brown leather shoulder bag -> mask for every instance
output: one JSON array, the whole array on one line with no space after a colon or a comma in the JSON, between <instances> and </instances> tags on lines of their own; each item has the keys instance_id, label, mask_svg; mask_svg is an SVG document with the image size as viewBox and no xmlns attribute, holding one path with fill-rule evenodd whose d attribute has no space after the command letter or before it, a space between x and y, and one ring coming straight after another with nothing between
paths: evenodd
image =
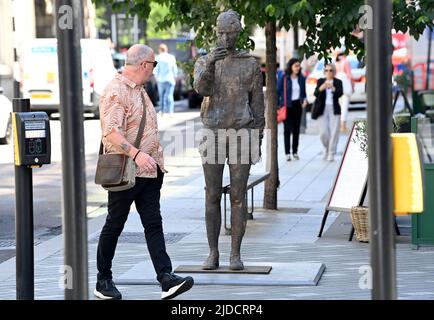
<instances>
[{"instance_id":1,"label":"brown leather shoulder bag","mask_svg":"<svg viewBox=\"0 0 434 320\"><path fill-rule=\"evenodd\" d=\"M124 154L118 154L104 153L104 147L101 140L95 178L95 183L100 185L106 190L114 192L128 190L135 186L136 166L132 158ZM139 148L141 139L142 138L146 121L146 109L145 100L142 91L141 95L143 107L143 115L140 123L139 130L134 145L135 148Z\"/></svg>"}]
</instances>

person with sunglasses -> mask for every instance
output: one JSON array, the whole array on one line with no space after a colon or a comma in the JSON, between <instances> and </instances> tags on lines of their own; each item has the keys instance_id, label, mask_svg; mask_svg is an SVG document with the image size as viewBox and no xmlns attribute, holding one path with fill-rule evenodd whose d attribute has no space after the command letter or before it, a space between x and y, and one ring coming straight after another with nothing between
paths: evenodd
<instances>
[{"instance_id":1,"label":"person with sunglasses","mask_svg":"<svg viewBox=\"0 0 434 320\"><path fill-rule=\"evenodd\" d=\"M156 277L162 288L161 299L170 299L190 289L194 282L192 277L181 277L172 273L172 264L166 250L160 207L160 191L166 171L164 167L163 150L159 138L157 116L153 105L143 86L151 76L156 63L153 51L149 46L137 44L127 50L126 65L121 74L117 74L105 88L100 99L100 117L102 132L102 141L105 153L122 153L132 158L136 165L136 174L135 185L130 189L116 192L108 190L108 212L105 224L100 234L97 251L97 281L94 295L101 299L121 299L122 295L116 287L112 279L112 263L118 240L128 216L133 202L139 214L144 229L148 250L156 273ZM135 142L140 130L140 124L143 117L145 123L143 133L139 139L139 143L136 149Z\"/></svg>"},{"instance_id":2,"label":"person with sunglasses","mask_svg":"<svg viewBox=\"0 0 434 320\"><path fill-rule=\"evenodd\" d=\"M162 43L159 47L159 54L156 58L159 64L155 66L154 73L157 81L158 87L160 111L160 115L163 115L167 113L172 117L174 110L174 92L176 84L176 78L178 73L178 69L175 56L168 52L168 48L166 44Z\"/></svg>"},{"instance_id":3,"label":"person with sunglasses","mask_svg":"<svg viewBox=\"0 0 434 320\"><path fill-rule=\"evenodd\" d=\"M325 149L324 152L324 159L328 161L333 161L336 153L340 130L341 106L340 108L339 99L343 94L343 88L342 81L335 77L336 71L334 64L325 64L324 71L325 77L318 80L314 94L317 100L316 102L318 110L318 122L321 141Z\"/></svg>"}]
</instances>

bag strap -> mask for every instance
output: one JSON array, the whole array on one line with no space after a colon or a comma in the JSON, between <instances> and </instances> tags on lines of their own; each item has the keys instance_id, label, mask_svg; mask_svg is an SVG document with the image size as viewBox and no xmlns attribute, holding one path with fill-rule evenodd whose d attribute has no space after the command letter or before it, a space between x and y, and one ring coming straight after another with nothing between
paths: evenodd
<instances>
[{"instance_id":1,"label":"bag strap","mask_svg":"<svg viewBox=\"0 0 434 320\"><path fill-rule=\"evenodd\" d=\"M147 110L145 102L145 97L144 99L143 91L141 91L141 96L143 108L143 115L140 124L139 129L134 145L134 147L138 149L140 145L141 138L142 138L145 126L146 120L146 116Z\"/></svg>"},{"instance_id":2,"label":"bag strap","mask_svg":"<svg viewBox=\"0 0 434 320\"><path fill-rule=\"evenodd\" d=\"M141 93L141 97L143 108L143 115L139 126L139 130L137 136L135 140L134 147L138 149L140 145L141 138L142 138L146 122L146 114L147 110L145 102L145 100L142 90ZM103 154L103 149L104 147L101 139L100 145L99 154Z\"/></svg>"},{"instance_id":3,"label":"bag strap","mask_svg":"<svg viewBox=\"0 0 434 320\"><path fill-rule=\"evenodd\" d=\"M284 101L283 106L286 106L287 102L287 91L286 76L285 74L283 78L284 84Z\"/></svg>"}]
</instances>

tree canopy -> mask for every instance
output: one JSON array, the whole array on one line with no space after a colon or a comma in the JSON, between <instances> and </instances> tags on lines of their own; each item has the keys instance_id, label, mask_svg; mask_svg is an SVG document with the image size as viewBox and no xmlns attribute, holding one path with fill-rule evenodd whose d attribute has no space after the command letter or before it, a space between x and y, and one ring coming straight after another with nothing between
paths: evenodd
<instances>
[{"instance_id":1,"label":"tree canopy","mask_svg":"<svg viewBox=\"0 0 434 320\"><path fill-rule=\"evenodd\" d=\"M330 51L334 48L340 48L342 39L347 52L352 51L362 58L364 54L364 48L363 37L356 36L363 27L369 27L373 12L371 8L365 5L364 0L345 0L341 1L331 0L176 0L132 0L128 1L106 0L92 0L96 3L110 4L115 9L133 15L137 15L142 19L148 20L151 9L151 3L157 3L168 8L167 14L157 23L157 30L166 30L177 24L191 28L196 32L195 43L197 47L208 49L213 47L216 39L215 25L218 14L226 9L233 9L241 15L245 26L240 36L237 47L254 49L255 44L250 38L251 30L255 27L265 27L266 40L267 88L266 100L267 104L267 128L270 129L271 145L269 154L270 158L270 177L265 181L264 196L264 207L268 209L277 209L278 168L277 153L277 124L276 119L277 99L275 75L276 71L276 30L283 28L288 30L295 25L306 30L306 37L304 43L298 48L299 56L308 57L317 53L319 58L330 59ZM433 0L393 0L393 26L396 31L408 32L417 39L422 34L426 27L433 29L434 14Z\"/></svg>"},{"instance_id":2,"label":"tree canopy","mask_svg":"<svg viewBox=\"0 0 434 320\"><path fill-rule=\"evenodd\" d=\"M209 48L213 46L215 39L214 27L217 16L221 11L231 8L240 13L243 18L245 28L239 40L238 47L253 49L255 44L249 37L253 27L264 27L268 21L276 21L278 26L289 30L294 24L306 30L306 39L299 49L299 53L307 57L316 54L327 57L331 48L341 47L342 38L346 49L352 51L361 56L364 54L364 45L362 39L351 34L362 24L369 24L369 16L372 12L364 4L364 0L341 1L329 0L270 0L266 1L256 0L133 0L127 1L105 0L92 0L96 3L103 3L111 5L115 11L123 11L133 15L137 14L141 19L148 19L151 12L152 2L169 8L156 24L157 30L166 30L177 24L188 26L195 30L197 35L195 39L196 45L200 47ZM393 0L393 26L396 31L408 32L417 39L427 27L434 29L434 11L433 0Z\"/></svg>"}]
</instances>

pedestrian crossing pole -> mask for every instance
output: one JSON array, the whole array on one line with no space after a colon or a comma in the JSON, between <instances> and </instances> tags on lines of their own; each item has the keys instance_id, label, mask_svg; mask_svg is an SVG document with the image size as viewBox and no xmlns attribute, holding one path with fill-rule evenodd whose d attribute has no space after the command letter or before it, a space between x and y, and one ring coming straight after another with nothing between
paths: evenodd
<instances>
[{"instance_id":1,"label":"pedestrian crossing pole","mask_svg":"<svg viewBox=\"0 0 434 320\"><path fill-rule=\"evenodd\" d=\"M19 66L17 44L18 39L16 29L16 17L18 13L17 4L17 0L12 0L12 18L13 40L13 53L14 57L13 74L13 92L14 98L20 98L21 95L20 90L20 68Z\"/></svg>"},{"instance_id":2,"label":"pedestrian crossing pole","mask_svg":"<svg viewBox=\"0 0 434 320\"><path fill-rule=\"evenodd\" d=\"M389 300L396 299L396 278L394 226L392 178L392 151L390 135L392 131L392 73L391 54L392 4L392 0L366 0L368 19L373 19L365 30L367 34L366 42L367 64L367 99L368 103L367 110L369 162L369 208L370 230L370 258L372 270L372 300Z\"/></svg>"},{"instance_id":3,"label":"pedestrian crossing pole","mask_svg":"<svg viewBox=\"0 0 434 320\"><path fill-rule=\"evenodd\" d=\"M63 226L65 250L64 269L64 280L65 300L88 300L88 262L87 239L86 190L84 139L83 115L82 80L81 53L80 41L83 31L82 20L83 12L81 0L56 0L56 26L58 45L59 82L60 94L60 109L62 152L63 196Z\"/></svg>"},{"instance_id":4,"label":"pedestrian crossing pole","mask_svg":"<svg viewBox=\"0 0 434 320\"><path fill-rule=\"evenodd\" d=\"M32 168L27 166L17 164L17 154L19 149L18 142L14 140L15 167L14 165L15 177L15 221L16 255L16 300L34 300L34 253L33 208L33 187ZM30 99L13 99L13 112L18 113L31 112ZM14 132L14 139L15 138L17 134Z\"/></svg>"}]
</instances>

